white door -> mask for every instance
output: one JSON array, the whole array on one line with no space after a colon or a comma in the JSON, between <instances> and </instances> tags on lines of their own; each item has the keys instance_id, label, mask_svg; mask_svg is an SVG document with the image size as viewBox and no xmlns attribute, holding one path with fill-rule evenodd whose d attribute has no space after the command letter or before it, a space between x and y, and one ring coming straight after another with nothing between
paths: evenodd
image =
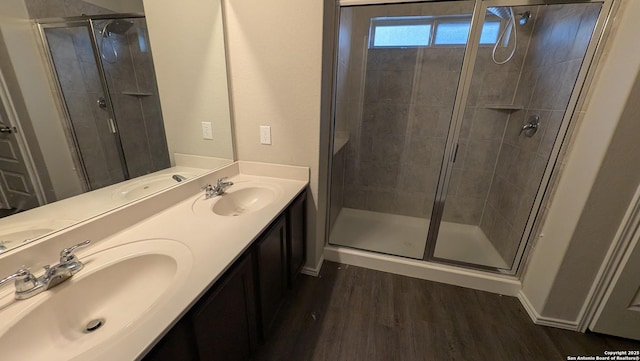
<instances>
[{"instance_id":1,"label":"white door","mask_svg":"<svg viewBox=\"0 0 640 361\"><path fill-rule=\"evenodd\" d=\"M33 208L39 205L38 199L27 169L26 164L19 147L17 137L16 130L8 121L5 110L2 103L0 101L0 203L0 208L21 210L25 210Z\"/></svg>"},{"instance_id":2,"label":"white door","mask_svg":"<svg viewBox=\"0 0 640 361\"><path fill-rule=\"evenodd\" d=\"M633 339L640 340L640 244L637 239L640 238L640 227L637 227L634 234L629 248L622 260L620 266L611 283L596 316L595 320L590 328L593 331Z\"/></svg>"}]
</instances>

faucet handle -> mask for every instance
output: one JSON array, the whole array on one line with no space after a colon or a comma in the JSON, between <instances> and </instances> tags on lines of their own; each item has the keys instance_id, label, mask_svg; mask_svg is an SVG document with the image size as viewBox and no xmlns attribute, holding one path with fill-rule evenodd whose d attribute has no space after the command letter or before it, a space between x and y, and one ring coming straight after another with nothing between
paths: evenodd
<instances>
[{"instance_id":1,"label":"faucet handle","mask_svg":"<svg viewBox=\"0 0 640 361\"><path fill-rule=\"evenodd\" d=\"M34 287L36 283L36 279L34 275L27 269L23 267L17 271L13 274L6 277L0 281L0 286L4 285L9 281L15 279L16 292L21 292ZM31 283L31 286L28 284Z\"/></svg>"},{"instance_id":2,"label":"faucet handle","mask_svg":"<svg viewBox=\"0 0 640 361\"><path fill-rule=\"evenodd\" d=\"M25 268L20 268L19 270L12 274L0 280L0 286L4 285L5 284L11 280L29 276L31 274L29 270Z\"/></svg>"},{"instance_id":3,"label":"faucet handle","mask_svg":"<svg viewBox=\"0 0 640 361\"><path fill-rule=\"evenodd\" d=\"M77 248L83 247L89 245L91 241L89 240L85 240L85 241L64 249L60 252L60 263L70 262L71 261L76 257L73 253Z\"/></svg>"},{"instance_id":4,"label":"faucet handle","mask_svg":"<svg viewBox=\"0 0 640 361\"><path fill-rule=\"evenodd\" d=\"M227 177L222 177L217 179L217 184L221 184L222 183L227 179L229 178Z\"/></svg>"}]
</instances>

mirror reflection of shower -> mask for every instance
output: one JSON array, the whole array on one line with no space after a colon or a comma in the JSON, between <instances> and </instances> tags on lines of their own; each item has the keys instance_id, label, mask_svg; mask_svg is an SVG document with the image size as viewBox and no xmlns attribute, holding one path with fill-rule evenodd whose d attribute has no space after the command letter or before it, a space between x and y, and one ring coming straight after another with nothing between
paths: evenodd
<instances>
[{"instance_id":1,"label":"mirror reflection of shower","mask_svg":"<svg viewBox=\"0 0 640 361\"><path fill-rule=\"evenodd\" d=\"M91 17L43 20L39 24L53 74L59 93L60 106L65 116L65 131L75 168L85 191L97 189L129 179L167 168L170 164L151 51L148 46L146 23L144 16L125 14L110 14Z\"/></svg>"},{"instance_id":2,"label":"mirror reflection of shower","mask_svg":"<svg viewBox=\"0 0 640 361\"><path fill-rule=\"evenodd\" d=\"M118 51L113 37L119 35L123 35L134 25L133 22L123 19L114 19L107 21L100 31L100 38L99 49L102 59L111 64L114 64L118 59ZM105 44L109 44L110 51L105 51Z\"/></svg>"},{"instance_id":3,"label":"mirror reflection of shower","mask_svg":"<svg viewBox=\"0 0 640 361\"><path fill-rule=\"evenodd\" d=\"M514 12L513 7L489 7L488 11L492 13L507 22L506 25L503 27L493 48L492 55L492 61L496 64L500 65L505 64L513 58L517 47L517 36L516 17L518 17L518 25L522 26L526 25L531 18L531 11L526 11L516 15ZM498 60L496 56L496 51L501 46L508 47L511 43L511 50L508 56L503 60Z\"/></svg>"}]
</instances>

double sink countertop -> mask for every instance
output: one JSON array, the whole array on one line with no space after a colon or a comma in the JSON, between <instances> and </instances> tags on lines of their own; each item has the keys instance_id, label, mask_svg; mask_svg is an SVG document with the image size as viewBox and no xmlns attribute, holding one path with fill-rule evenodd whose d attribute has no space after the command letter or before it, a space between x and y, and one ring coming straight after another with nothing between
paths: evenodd
<instances>
[{"instance_id":1,"label":"double sink countertop","mask_svg":"<svg viewBox=\"0 0 640 361\"><path fill-rule=\"evenodd\" d=\"M3 350L3 360L45 359L52 360L133 360L139 358L159 340L172 326L224 273L233 263L308 184L309 168L247 162L238 162L202 176L182 182L178 185L94 218L0 256L0 275L8 275L25 265L38 277L44 264L56 263L60 250L87 239L93 241L90 245L77 251L78 257L86 267L70 279L54 288L26 300L18 301L13 299L14 286L0 288L0 346ZM227 189L227 194L206 200L200 188L207 184L215 185L217 178L226 177L235 184ZM86 322L104 317L104 326L92 333L83 332Z\"/></svg>"}]
</instances>

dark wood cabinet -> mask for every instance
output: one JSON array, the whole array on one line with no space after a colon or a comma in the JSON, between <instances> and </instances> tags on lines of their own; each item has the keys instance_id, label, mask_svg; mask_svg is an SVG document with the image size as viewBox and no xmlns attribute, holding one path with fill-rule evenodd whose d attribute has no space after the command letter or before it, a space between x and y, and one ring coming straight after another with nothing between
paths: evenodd
<instances>
[{"instance_id":1,"label":"dark wood cabinet","mask_svg":"<svg viewBox=\"0 0 640 361\"><path fill-rule=\"evenodd\" d=\"M257 336L256 313L254 286L254 275L252 255L248 252L225 276L209 294L205 295L195 307L191 314L193 328L197 351L200 360L215 361L239 361L250 360L253 351L257 345Z\"/></svg>"},{"instance_id":2,"label":"dark wood cabinet","mask_svg":"<svg viewBox=\"0 0 640 361\"><path fill-rule=\"evenodd\" d=\"M165 335L143 359L145 361L169 361L182 360L186 361L193 360L197 360L196 350L190 321L188 317L184 317Z\"/></svg>"},{"instance_id":3,"label":"dark wood cabinet","mask_svg":"<svg viewBox=\"0 0 640 361\"><path fill-rule=\"evenodd\" d=\"M306 212L306 192L302 192L292 203L287 210L287 244L288 266L288 284L291 289L293 287L293 283L300 272L305 263L306 257L306 230L305 226Z\"/></svg>"},{"instance_id":4,"label":"dark wood cabinet","mask_svg":"<svg viewBox=\"0 0 640 361\"><path fill-rule=\"evenodd\" d=\"M287 248L286 227L285 218L281 215L257 241L255 249L256 254L258 287L262 337L267 338L270 329L272 325L278 310L284 300L287 288L287 264L286 260Z\"/></svg>"},{"instance_id":5,"label":"dark wood cabinet","mask_svg":"<svg viewBox=\"0 0 640 361\"><path fill-rule=\"evenodd\" d=\"M222 360L227 361L239 361L250 360L260 338L268 339L269 331L273 325L278 311L285 299L287 290L304 264L306 248L305 243L305 207L306 193L302 192L291 204L256 240L253 244L192 308L156 345L144 358L145 361L193 360L210 361Z\"/></svg>"}]
</instances>

